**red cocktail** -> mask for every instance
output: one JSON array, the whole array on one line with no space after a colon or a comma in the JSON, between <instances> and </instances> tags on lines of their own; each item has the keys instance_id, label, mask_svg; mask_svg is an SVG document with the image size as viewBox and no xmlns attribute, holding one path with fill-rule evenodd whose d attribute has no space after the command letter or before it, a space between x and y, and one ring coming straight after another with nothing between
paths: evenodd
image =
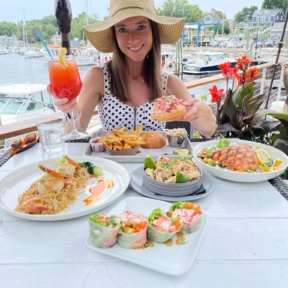
<instances>
[{"instance_id":1,"label":"red cocktail","mask_svg":"<svg viewBox=\"0 0 288 288\"><path fill-rule=\"evenodd\" d=\"M64 65L58 60L50 60L48 63L48 69L49 73L50 83L51 90L54 95L59 98L67 98L70 100L77 97L79 95L82 85L82 83L77 65L74 59L67 55L66 63L68 63ZM69 113L68 116L72 125L72 129L71 132L63 137L65 140L74 139L84 138L90 135L86 133L79 132L76 128L74 119L73 110L70 115Z\"/></svg>"},{"instance_id":2,"label":"red cocktail","mask_svg":"<svg viewBox=\"0 0 288 288\"><path fill-rule=\"evenodd\" d=\"M78 96L80 92L82 86L82 82L80 76L76 62L72 59L67 58L66 62L68 66L66 69L64 68L59 60L52 60L48 62L48 66L50 82L51 89L54 95L60 98L67 98L70 100Z\"/></svg>"}]
</instances>

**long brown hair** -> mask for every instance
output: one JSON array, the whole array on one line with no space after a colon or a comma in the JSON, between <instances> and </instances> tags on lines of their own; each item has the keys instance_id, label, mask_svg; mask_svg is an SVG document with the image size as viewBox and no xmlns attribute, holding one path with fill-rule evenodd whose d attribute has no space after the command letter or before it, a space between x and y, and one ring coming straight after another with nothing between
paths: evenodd
<instances>
[{"instance_id":1,"label":"long brown hair","mask_svg":"<svg viewBox=\"0 0 288 288\"><path fill-rule=\"evenodd\" d=\"M161 57L160 36L158 26L158 24L150 20L151 27L152 33L152 48L147 55L146 58L144 70L144 75L145 81L148 85L150 89L150 96L149 100L152 101L159 97L161 97L163 93L162 88L161 61ZM113 55L112 60L107 63L108 68L111 76L111 80L110 87L112 95L113 95L121 101L124 102L128 101L127 81L126 77L127 73L125 58L124 53L120 49L117 42L115 29L116 28L112 27L113 43Z\"/></svg>"}]
</instances>

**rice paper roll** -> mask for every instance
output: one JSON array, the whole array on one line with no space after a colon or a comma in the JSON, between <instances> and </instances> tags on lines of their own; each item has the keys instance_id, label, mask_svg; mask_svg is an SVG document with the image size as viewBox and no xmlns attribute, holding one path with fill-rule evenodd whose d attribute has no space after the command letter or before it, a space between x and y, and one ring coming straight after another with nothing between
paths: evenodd
<instances>
[{"instance_id":1,"label":"rice paper roll","mask_svg":"<svg viewBox=\"0 0 288 288\"><path fill-rule=\"evenodd\" d=\"M120 227L120 221L118 217L113 215L111 216L106 216L102 214L93 214L89 216L89 218L90 238L91 238L93 245L94 245L99 248L108 248L114 245L116 242Z\"/></svg>"},{"instance_id":2,"label":"rice paper roll","mask_svg":"<svg viewBox=\"0 0 288 288\"><path fill-rule=\"evenodd\" d=\"M147 229L148 225L146 216L136 213L132 212L128 210L123 213L123 214L119 216L121 223L120 230L117 238L117 242L121 247L131 249L135 249L143 247L147 241Z\"/></svg>"},{"instance_id":3,"label":"rice paper roll","mask_svg":"<svg viewBox=\"0 0 288 288\"><path fill-rule=\"evenodd\" d=\"M191 233L197 229L201 222L201 220L200 222L202 212L201 209L200 205L190 202L184 202L178 201L180 202L173 203L170 208L170 213L175 213L181 218L183 222L183 226L182 227L181 232L185 233Z\"/></svg>"},{"instance_id":4,"label":"rice paper roll","mask_svg":"<svg viewBox=\"0 0 288 288\"><path fill-rule=\"evenodd\" d=\"M159 208L157 208L153 210L148 218L148 239L152 240L153 241L163 243L167 241L173 237L176 233L180 231L183 224L182 220L178 216L177 214L171 213L171 217L170 217L162 210Z\"/></svg>"}]
</instances>

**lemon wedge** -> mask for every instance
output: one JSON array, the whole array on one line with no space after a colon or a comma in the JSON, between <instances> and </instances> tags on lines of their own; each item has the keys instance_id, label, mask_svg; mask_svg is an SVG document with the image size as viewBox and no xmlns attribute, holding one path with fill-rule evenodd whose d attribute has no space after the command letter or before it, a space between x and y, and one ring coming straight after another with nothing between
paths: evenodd
<instances>
[{"instance_id":1,"label":"lemon wedge","mask_svg":"<svg viewBox=\"0 0 288 288\"><path fill-rule=\"evenodd\" d=\"M266 167L272 167L273 165L273 160L270 155L267 151L261 148L260 148L256 150L256 155L258 160L260 164Z\"/></svg>"},{"instance_id":2,"label":"lemon wedge","mask_svg":"<svg viewBox=\"0 0 288 288\"><path fill-rule=\"evenodd\" d=\"M189 150L185 149L179 149L174 151L173 150L173 155L180 155L185 156L190 155L190 154Z\"/></svg>"},{"instance_id":3,"label":"lemon wedge","mask_svg":"<svg viewBox=\"0 0 288 288\"><path fill-rule=\"evenodd\" d=\"M65 68L65 71L68 67L68 63L67 65L66 60L67 49L64 47L62 47L59 51L58 58L59 56L59 60L64 70Z\"/></svg>"}]
</instances>

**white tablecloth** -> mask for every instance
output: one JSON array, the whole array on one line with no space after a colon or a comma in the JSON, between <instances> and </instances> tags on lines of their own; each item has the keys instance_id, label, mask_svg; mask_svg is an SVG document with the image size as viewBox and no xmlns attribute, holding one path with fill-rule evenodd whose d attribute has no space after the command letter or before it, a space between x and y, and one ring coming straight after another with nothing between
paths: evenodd
<instances>
[{"instance_id":1,"label":"white tablecloth","mask_svg":"<svg viewBox=\"0 0 288 288\"><path fill-rule=\"evenodd\" d=\"M170 276L93 251L86 247L85 243L88 233L88 225L87 216L71 220L52 222L46 222L28 221L13 217L0 208L0 217L2 221L0 225L0 288L7 288L19 287L24 288L38 287L53 288L75 287L112 288L145 288L149 287L182 288L206 288L210 287L233 288L251 287L256 288L275 288L288 287L288 203L269 182L253 183L237 183L214 178L215 187L212 193L196 202L201 205L203 211L209 219L207 228L194 263L187 273L181 276ZM11 158L0 169L0 179L4 179L7 174L16 169L35 161L61 156L61 154L43 154L38 144L32 148ZM83 155L87 143L66 143L65 153L72 157L78 155ZM121 199L132 196L141 196L129 187ZM141 164L122 163L130 172Z\"/></svg>"}]
</instances>

